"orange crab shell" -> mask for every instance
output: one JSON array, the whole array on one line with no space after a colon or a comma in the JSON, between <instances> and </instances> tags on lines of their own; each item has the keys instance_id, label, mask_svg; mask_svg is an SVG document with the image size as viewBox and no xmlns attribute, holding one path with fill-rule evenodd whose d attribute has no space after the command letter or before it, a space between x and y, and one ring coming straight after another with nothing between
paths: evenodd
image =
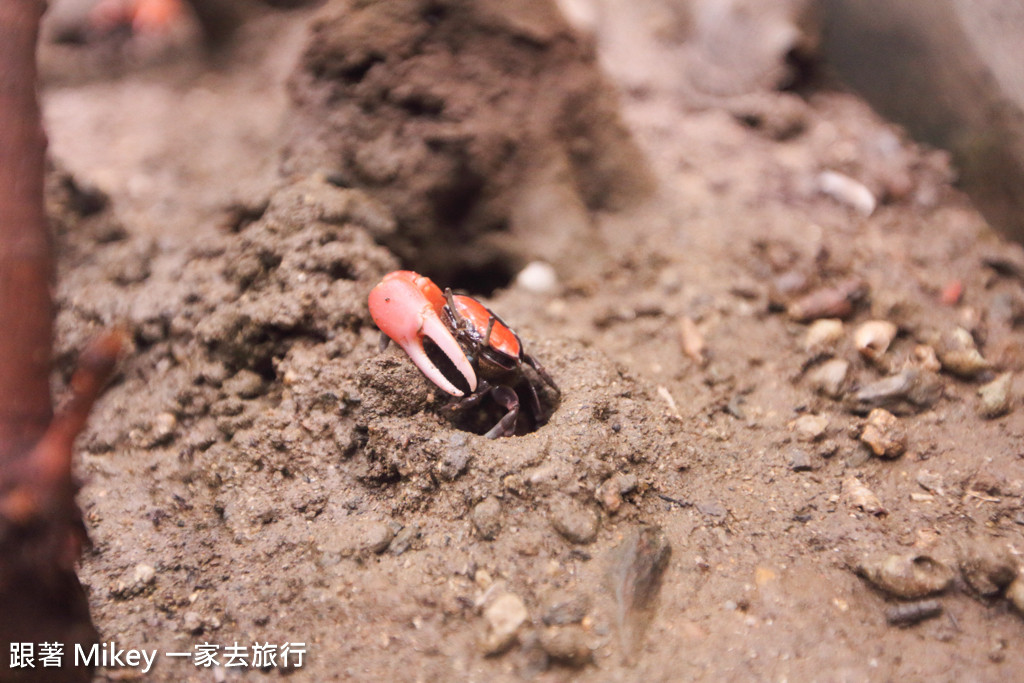
<instances>
[{"instance_id":1,"label":"orange crab shell","mask_svg":"<svg viewBox=\"0 0 1024 683\"><path fill-rule=\"evenodd\" d=\"M491 320L495 320L488 339L489 346L500 352L513 358L520 358L522 349L518 336L495 316L491 311L474 298L461 295L454 295L453 300L460 315L468 320L482 335L486 333Z\"/></svg>"}]
</instances>

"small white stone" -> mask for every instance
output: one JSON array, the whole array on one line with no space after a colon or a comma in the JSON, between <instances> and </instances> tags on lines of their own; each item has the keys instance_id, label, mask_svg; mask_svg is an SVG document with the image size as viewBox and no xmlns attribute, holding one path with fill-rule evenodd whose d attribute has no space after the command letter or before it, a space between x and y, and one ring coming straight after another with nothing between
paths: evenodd
<instances>
[{"instance_id":1,"label":"small white stone","mask_svg":"<svg viewBox=\"0 0 1024 683\"><path fill-rule=\"evenodd\" d=\"M156 575L156 571L154 567L148 564L140 563L135 566L133 576L133 581L138 584L143 585L147 585L154 581Z\"/></svg>"},{"instance_id":2,"label":"small white stone","mask_svg":"<svg viewBox=\"0 0 1024 683\"><path fill-rule=\"evenodd\" d=\"M529 616L528 610L520 597L512 593L504 593L495 598L484 611L484 617L489 625L489 631L482 643L482 648L485 654L497 654L508 648L514 640L520 627L525 623Z\"/></svg>"},{"instance_id":3,"label":"small white stone","mask_svg":"<svg viewBox=\"0 0 1024 683\"><path fill-rule=\"evenodd\" d=\"M516 277L515 282L516 286L529 292L537 294L551 294L557 291L559 283L557 274L552 265L542 261L533 261L525 266Z\"/></svg>"},{"instance_id":4,"label":"small white stone","mask_svg":"<svg viewBox=\"0 0 1024 683\"><path fill-rule=\"evenodd\" d=\"M792 421L788 425L790 430L794 431L799 441L811 442L818 440L824 436L828 428L830 422L827 416L821 415L803 415Z\"/></svg>"},{"instance_id":5,"label":"small white stone","mask_svg":"<svg viewBox=\"0 0 1024 683\"><path fill-rule=\"evenodd\" d=\"M162 412L155 417L153 424L153 435L154 439L162 441L172 436L177 425L177 418L173 413L167 412Z\"/></svg>"},{"instance_id":6,"label":"small white stone","mask_svg":"<svg viewBox=\"0 0 1024 683\"><path fill-rule=\"evenodd\" d=\"M1006 597L1020 614L1024 617L1024 575L1019 574L1015 580L1011 583L1006 592Z\"/></svg>"}]
</instances>

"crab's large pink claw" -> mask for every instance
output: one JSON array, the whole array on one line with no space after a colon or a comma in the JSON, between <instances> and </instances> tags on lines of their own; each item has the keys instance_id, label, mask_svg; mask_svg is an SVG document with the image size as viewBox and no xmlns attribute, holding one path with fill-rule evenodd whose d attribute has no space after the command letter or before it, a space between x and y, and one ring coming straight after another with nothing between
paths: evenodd
<instances>
[{"instance_id":1,"label":"crab's large pink claw","mask_svg":"<svg viewBox=\"0 0 1024 683\"><path fill-rule=\"evenodd\" d=\"M465 353L438 315L444 305L444 297L440 290L430 279L409 271L395 271L387 275L369 294L368 302L371 316L380 330L403 348L413 362L427 378L447 393L456 396L463 396L464 392L456 387L429 358L423 346L423 337L429 337L447 357L466 381L471 391L475 391L477 384L476 374Z\"/></svg>"}]
</instances>

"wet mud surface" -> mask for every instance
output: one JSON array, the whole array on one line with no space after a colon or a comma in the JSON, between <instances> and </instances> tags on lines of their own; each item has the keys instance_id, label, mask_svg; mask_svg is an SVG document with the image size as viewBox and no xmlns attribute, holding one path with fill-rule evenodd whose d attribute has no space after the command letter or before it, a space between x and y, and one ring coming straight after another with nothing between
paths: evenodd
<instances>
[{"instance_id":1,"label":"wet mud surface","mask_svg":"<svg viewBox=\"0 0 1024 683\"><path fill-rule=\"evenodd\" d=\"M467 72L430 65L459 53L496 90L509 73L491 68L482 46L423 39L424 52L349 64L342 20L309 11L261 19L245 29L236 56L212 72L193 59L97 81L55 84L43 91L56 169L49 194L60 254L57 385L66 380L75 353L98 329L124 325L134 346L79 443L80 498L92 542L81 571L102 638L127 646L179 653L202 643L305 642L302 668L203 669L186 660L161 657L149 680L587 680L1012 680L1021 669L1024 535L1023 424L1017 375L1024 364L1024 250L997 239L958 190L945 154L919 147L849 94L768 93L740 108L695 109L657 90L621 94L618 119L595 103L585 126L565 129L563 89L516 91L541 103L529 147L507 168L474 150L513 136L507 117L460 109ZM394 346L380 354L365 295L386 272L411 264L395 255L433 237L475 263L461 273L446 253L415 265L443 285L450 276L501 314L558 382L563 396L550 421L532 434L493 441L455 428L444 416L447 402ZM454 10L437 21L489 27L546 68L566 63L608 89L584 43L450 4ZM485 181L473 221L407 220L435 186L467 187L449 174L459 156ZM571 141L593 127L614 138L620 126L635 137L612 155L613 163L642 152L647 166L622 175L623 200L602 205L581 178L615 184L616 173ZM505 279L538 258L555 267L555 285L472 280L482 264L499 264ZM384 48L410 25L403 18L372 16ZM386 111L374 131L357 123L375 97ZM457 148L428 145L445 122ZM409 72L422 89L389 101ZM364 177L374 162L398 164L391 175ZM107 669L99 680L130 680L137 672ZM496 229L486 216L525 215ZM434 156L399 153L422 143ZM419 158L426 174L400 164Z\"/></svg>"}]
</instances>

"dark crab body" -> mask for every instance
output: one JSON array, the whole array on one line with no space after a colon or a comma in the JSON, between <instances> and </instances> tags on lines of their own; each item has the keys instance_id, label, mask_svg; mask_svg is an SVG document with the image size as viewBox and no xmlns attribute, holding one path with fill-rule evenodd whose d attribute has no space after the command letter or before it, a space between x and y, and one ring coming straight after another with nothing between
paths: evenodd
<instances>
[{"instance_id":1,"label":"dark crab body","mask_svg":"<svg viewBox=\"0 0 1024 683\"><path fill-rule=\"evenodd\" d=\"M517 334L495 314L477 300L467 296L454 295L449 288L445 293L446 303L441 314L446 326L452 331L476 372L478 385L474 393L452 407L458 411L478 404L489 394L497 404L506 409L506 414L485 435L491 438L516 434L520 404L525 401L534 425L543 424L549 416L546 412L541 401L536 380L528 375L524 365L529 365L540 379L554 390L556 397L561 395L557 385L536 358L527 352Z\"/></svg>"},{"instance_id":2,"label":"dark crab body","mask_svg":"<svg viewBox=\"0 0 1024 683\"><path fill-rule=\"evenodd\" d=\"M544 408L538 389L541 384L549 385L556 398L561 394L555 382L535 357L526 352L518 335L501 319L476 299L446 290L443 295L431 280L410 271L397 271L387 275L370 293L369 304L372 318L381 330L383 343L389 338L400 344L424 375L447 393L462 398L447 408L452 420L468 422L488 397L505 413L484 435L491 439L527 431L530 425L521 419L520 406L525 403L533 427L543 424L550 415Z\"/></svg>"}]
</instances>

